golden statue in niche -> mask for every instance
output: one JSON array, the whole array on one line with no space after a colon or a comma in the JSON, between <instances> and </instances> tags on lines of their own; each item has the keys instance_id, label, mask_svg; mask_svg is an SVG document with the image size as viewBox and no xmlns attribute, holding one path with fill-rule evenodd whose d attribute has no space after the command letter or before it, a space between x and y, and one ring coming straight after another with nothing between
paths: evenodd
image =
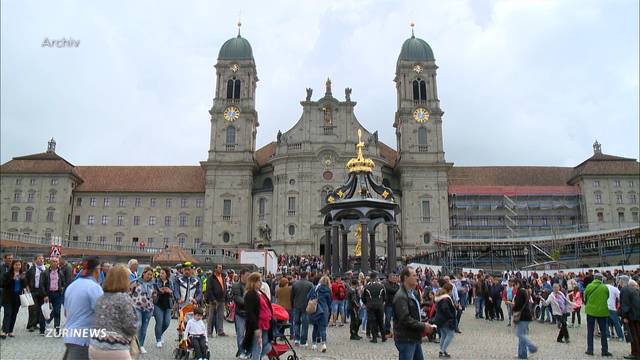
<instances>
[{"instance_id":1,"label":"golden statue in niche","mask_svg":"<svg viewBox=\"0 0 640 360\"><path fill-rule=\"evenodd\" d=\"M355 232L354 235L356 242L354 250L354 256L361 256L361 252L362 232L362 226L364 226L360 224L359 226L358 224Z\"/></svg>"}]
</instances>

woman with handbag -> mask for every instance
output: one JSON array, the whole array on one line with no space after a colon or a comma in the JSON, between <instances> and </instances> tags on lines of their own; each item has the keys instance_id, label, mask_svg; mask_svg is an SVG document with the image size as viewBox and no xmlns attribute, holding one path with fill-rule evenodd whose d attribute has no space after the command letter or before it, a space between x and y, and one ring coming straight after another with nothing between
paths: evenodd
<instances>
[{"instance_id":1,"label":"woman with handbag","mask_svg":"<svg viewBox=\"0 0 640 360\"><path fill-rule=\"evenodd\" d=\"M522 288L522 280L517 278L513 280L515 295L513 307L513 319L516 329L516 335L518 339L518 359L528 359L528 352L534 353L537 352L538 348L533 342L528 339L527 335L529 328L529 324L532 320L531 311L529 305L530 294L527 289Z\"/></svg>"},{"instance_id":2,"label":"woman with handbag","mask_svg":"<svg viewBox=\"0 0 640 360\"><path fill-rule=\"evenodd\" d=\"M320 280L314 290L311 291L310 300L316 299L317 301L316 311L310 315L310 322L313 326L312 337L313 343L312 350L316 350L319 344L322 343L321 348L321 352L326 352L327 348L326 344L327 340L327 328L330 314L331 304L331 282L329 277L325 275Z\"/></svg>"},{"instance_id":3,"label":"woman with handbag","mask_svg":"<svg viewBox=\"0 0 640 360\"><path fill-rule=\"evenodd\" d=\"M130 284L131 297L133 301L137 316L139 328L138 334L138 338L140 345L140 353L144 354L147 352L144 347L145 338L149 322L154 310L154 300L155 292L153 278L153 269L147 265L144 269L141 277Z\"/></svg>"},{"instance_id":4,"label":"woman with handbag","mask_svg":"<svg viewBox=\"0 0 640 360\"><path fill-rule=\"evenodd\" d=\"M108 272L103 284L104 294L97 299L93 329L105 329L95 337L91 339L89 347L89 358L93 360L102 359L115 359L130 360L132 343L136 334L138 321L132 300L128 293L129 283L129 270L123 265L117 265ZM138 354L136 348L134 355Z\"/></svg>"},{"instance_id":5,"label":"woman with handbag","mask_svg":"<svg viewBox=\"0 0 640 360\"><path fill-rule=\"evenodd\" d=\"M272 323L273 317L271 303L267 295L261 290L262 282L260 273L254 272L249 275L245 288L245 292L244 299L246 315L246 329L245 336L242 343L242 347L246 352L251 354L251 360L259 360L263 357L270 351L273 338L274 324Z\"/></svg>"},{"instance_id":6,"label":"woman with handbag","mask_svg":"<svg viewBox=\"0 0 640 360\"><path fill-rule=\"evenodd\" d=\"M13 337L15 336L13 332L18 312L20 308L21 304L20 296L27 287L27 280L22 267L23 264L21 260L13 260L11 264L9 272L4 275L3 282L1 285L3 289L2 294L2 302L4 309L4 316L2 324L2 331L0 331L0 338L4 339L8 336Z\"/></svg>"},{"instance_id":7,"label":"woman with handbag","mask_svg":"<svg viewBox=\"0 0 640 360\"><path fill-rule=\"evenodd\" d=\"M435 298L436 306L436 313L434 321L440 331L440 348L439 357L444 358L449 358L450 356L447 351L448 347L453 339L455 332L457 315L455 306L451 297L451 293L453 289L453 285L447 281L438 291Z\"/></svg>"},{"instance_id":8,"label":"woman with handbag","mask_svg":"<svg viewBox=\"0 0 640 360\"><path fill-rule=\"evenodd\" d=\"M159 349L163 346L162 336L170 325L171 319L171 315L173 304L173 285L170 279L170 270L166 268L162 268L159 272L159 276L154 286L156 295L154 299L155 306L154 307L155 331L156 345Z\"/></svg>"}]
</instances>

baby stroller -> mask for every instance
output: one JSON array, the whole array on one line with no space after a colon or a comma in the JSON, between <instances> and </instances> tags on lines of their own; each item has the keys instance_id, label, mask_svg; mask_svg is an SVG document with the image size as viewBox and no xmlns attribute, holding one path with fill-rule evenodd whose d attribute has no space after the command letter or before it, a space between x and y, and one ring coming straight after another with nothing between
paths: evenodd
<instances>
[{"instance_id":1,"label":"baby stroller","mask_svg":"<svg viewBox=\"0 0 640 360\"><path fill-rule=\"evenodd\" d=\"M293 347L284 334L284 331L291 326L289 323L289 315L286 309L281 306L276 304L272 304L272 309L273 315L276 321L276 328L274 332L274 338L272 342L272 348L267 354L269 360L279 360L283 359L290 360L297 360L299 359ZM283 355L289 352L293 352L285 358Z\"/></svg>"},{"instance_id":2,"label":"baby stroller","mask_svg":"<svg viewBox=\"0 0 640 360\"><path fill-rule=\"evenodd\" d=\"M195 307L193 304L188 304L179 310L179 319L177 331L178 331L178 343L177 348L173 350L174 359L179 360L188 360L193 358L194 352L192 347L186 334L184 333L188 320L192 318ZM210 360L210 351L207 351L206 358Z\"/></svg>"}]
</instances>

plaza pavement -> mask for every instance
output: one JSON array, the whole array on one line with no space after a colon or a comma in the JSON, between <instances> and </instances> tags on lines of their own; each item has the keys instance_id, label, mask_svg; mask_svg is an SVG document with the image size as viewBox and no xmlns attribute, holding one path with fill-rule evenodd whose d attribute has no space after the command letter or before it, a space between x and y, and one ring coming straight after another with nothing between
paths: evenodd
<instances>
[{"instance_id":1,"label":"plaza pavement","mask_svg":"<svg viewBox=\"0 0 640 360\"><path fill-rule=\"evenodd\" d=\"M506 322L478 320L474 319L472 308L468 308L463 315L461 323L462 334L457 334L449 348L452 359L516 359L517 340L511 327L506 327ZM391 339L385 343L371 344L365 338L360 341L350 341L348 327L328 327L328 351L324 353L296 349L301 359L360 359L364 360L383 359L397 359L398 355ZM25 330L27 315L26 309L21 309L18 318L15 330L16 338L0 340L0 359L5 360L20 359L47 360L62 359L64 347L62 338L47 338L39 336L38 332L30 333ZM557 326L531 322L530 337L539 347L539 352L530 356L529 359L600 359L599 337L594 339L596 357L590 357L584 354L586 347L586 323L579 328L570 328L571 344L561 344L556 342ZM167 343L160 349L156 349L153 327L155 322L152 318L149 324L145 346L148 352L139 359L172 359L172 351L175 345L177 321L173 320L172 324L165 334ZM234 359L236 347L233 324L225 323L225 331L230 337L215 337L209 340L209 344L213 359ZM621 359L630 352L630 344L613 341L609 341L609 351L613 353L615 359ZM438 359L438 344L424 343L423 348L425 359Z\"/></svg>"}]
</instances>

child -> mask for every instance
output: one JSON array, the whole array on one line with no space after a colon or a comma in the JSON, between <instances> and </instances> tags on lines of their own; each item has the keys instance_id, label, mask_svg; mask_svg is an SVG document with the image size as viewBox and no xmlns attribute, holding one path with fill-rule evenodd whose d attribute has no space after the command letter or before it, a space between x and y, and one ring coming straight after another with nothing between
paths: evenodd
<instances>
[{"instance_id":1,"label":"child","mask_svg":"<svg viewBox=\"0 0 640 360\"><path fill-rule=\"evenodd\" d=\"M185 331L195 352L195 359L199 360L206 359L208 348L207 344L208 340L206 333L206 326L202 320L203 316L203 312L202 308L197 307L194 311L194 317L188 321L186 326Z\"/></svg>"},{"instance_id":2,"label":"child","mask_svg":"<svg viewBox=\"0 0 640 360\"><path fill-rule=\"evenodd\" d=\"M573 327L575 323L575 318L577 315L578 323L578 327L580 327L581 323L581 315L580 311L581 311L582 302L581 295L579 287L574 287L573 292L569 293L569 300L575 304L575 306L573 306L572 313L572 317L571 315L572 321L570 327Z\"/></svg>"}]
</instances>

